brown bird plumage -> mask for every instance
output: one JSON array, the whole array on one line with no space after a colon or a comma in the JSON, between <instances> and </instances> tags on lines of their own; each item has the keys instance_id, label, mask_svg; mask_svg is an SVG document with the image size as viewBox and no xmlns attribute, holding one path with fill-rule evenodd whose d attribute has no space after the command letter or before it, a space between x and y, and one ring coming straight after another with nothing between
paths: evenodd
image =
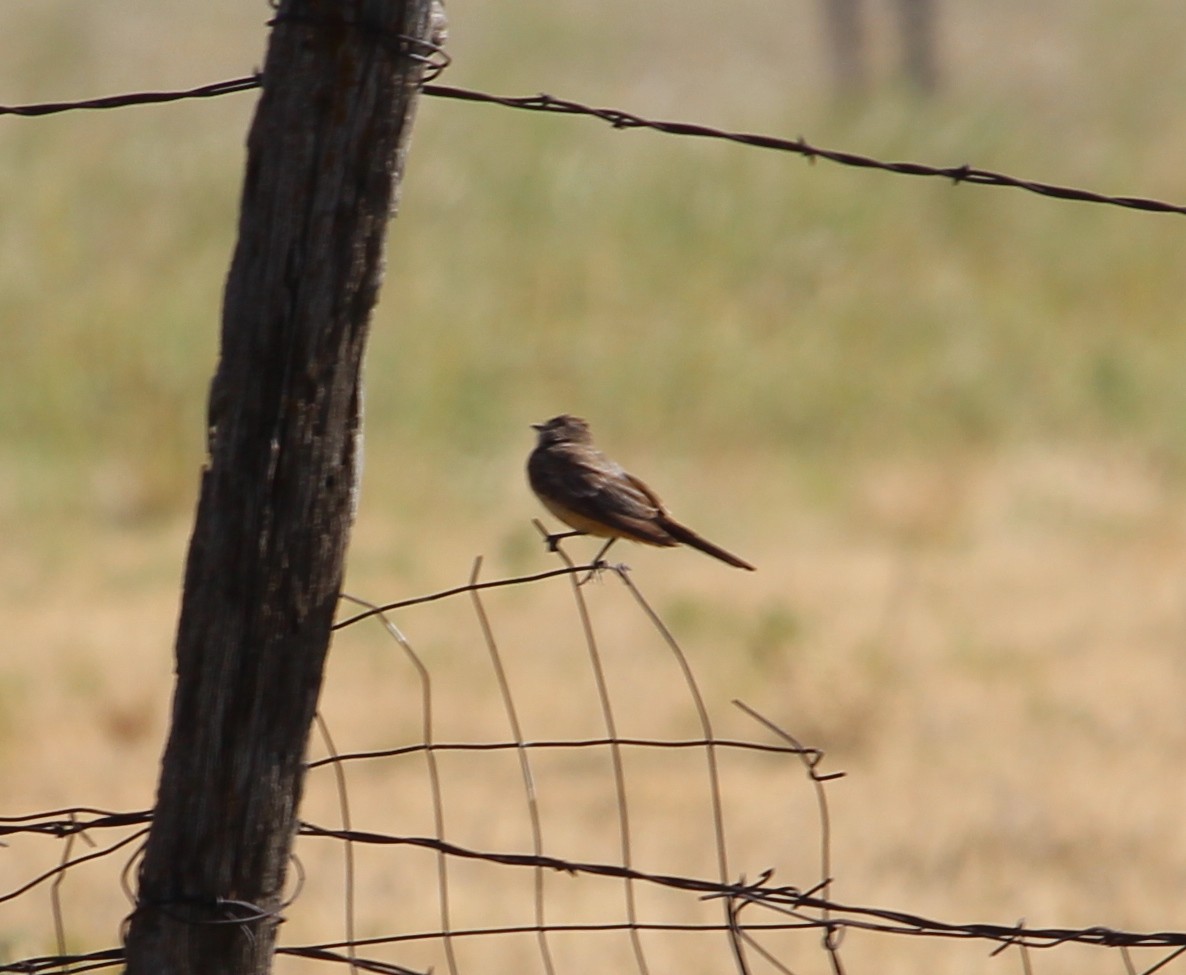
<instances>
[{"instance_id":1,"label":"brown bird plumage","mask_svg":"<svg viewBox=\"0 0 1186 975\"><path fill-rule=\"evenodd\" d=\"M595 448L585 420L565 414L532 426L538 433L538 443L528 459L527 470L531 487L546 509L575 531L566 534L587 534L609 539L595 561L599 561L613 542L619 538L667 548L683 543L736 567L754 571L754 566L710 542L672 518L657 495L648 486ZM564 535L550 536L550 544Z\"/></svg>"}]
</instances>

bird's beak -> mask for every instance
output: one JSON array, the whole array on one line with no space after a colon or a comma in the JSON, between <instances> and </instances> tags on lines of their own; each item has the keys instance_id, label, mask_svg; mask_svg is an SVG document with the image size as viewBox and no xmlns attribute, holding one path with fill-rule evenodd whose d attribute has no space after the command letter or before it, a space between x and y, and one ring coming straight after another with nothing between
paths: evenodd
<instances>
[{"instance_id":1,"label":"bird's beak","mask_svg":"<svg viewBox=\"0 0 1186 975\"><path fill-rule=\"evenodd\" d=\"M533 423L529 426L534 430L538 432L543 430L546 424L540 423Z\"/></svg>"}]
</instances>

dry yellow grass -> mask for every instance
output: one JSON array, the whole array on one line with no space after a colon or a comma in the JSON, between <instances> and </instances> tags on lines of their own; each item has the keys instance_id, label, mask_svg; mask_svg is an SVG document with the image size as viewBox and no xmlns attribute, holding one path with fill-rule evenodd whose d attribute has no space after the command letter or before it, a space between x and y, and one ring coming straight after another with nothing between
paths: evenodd
<instances>
[{"instance_id":1,"label":"dry yellow grass","mask_svg":"<svg viewBox=\"0 0 1186 975\"><path fill-rule=\"evenodd\" d=\"M831 785L835 897L958 921L1160 929L1181 927L1176 896L1186 855L1179 830L1183 615L1186 505L1159 473L1138 459L1102 450L1034 450L944 464L928 459L854 468L846 517L821 514L754 465L740 470L736 489L770 517L730 516L728 538L760 564L757 575L733 574L693 552L627 551L637 582L673 625L703 686L719 735L762 737L727 701L738 696L828 755L826 768L850 773ZM9 813L77 803L128 810L149 805L167 710L170 641L184 531L85 532L86 565L65 554L32 566L8 552L2 610L13 653L6 659L3 757ZM567 587L561 581L486 598L527 737L597 737L604 732ZM732 870L751 877L772 866L781 882L807 887L817 879L819 832L809 788L795 763L726 755L724 784ZM322 710L342 751L394 747L420 741L419 687L399 648L374 626L341 633L332 653ZM698 724L673 661L615 580L587 587L622 735L696 736ZM510 733L476 622L465 600L402 612L397 620L432 672L437 741L504 740ZM349 590L379 601L464 580L470 558L511 532L534 545L527 522L495 517L442 533L448 512L433 512L415 571L397 568L404 531L374 483L356 535ZM713 877L715 871L702 755L627 756L636 862L642 869ZM613 785L604 753L534 756L547 851L570 859L614 862L618 855ZM529 851L530 835L514 757L441 755L448 838L477 849ZM357 905L362 936L436 928L436 872L429 854L360 850ZM422 756L354 765L348 772L355 827L408 835L431 835L432 820ZM451 868L453 923L459 927L531 922L531 878L525 871L459 864ZM982 946L853 936L843 950L852 971L993 970ZM290 944L341 936L340 849L308 840L300 850L309 878L283 932ZM80 946L106 945L125 909L103 869L72 876L65 886L69 930ZM618 885L555 875L547 878L550 921L620 921L623 895ZM657 970L720 971L729 963L719 938L647 935ZM45 895L4 907L5 952L16 958L50 948ZM558 937L561 971L590 971L589 952L617 967L630 964L622 936ZM459 947L461 961L506 970L536 970L532 938ZM1042 972L1114 971L1117 958L1065 949L1040 956ZM17 879L58 855L58 844L45 840L5 851L5 876ZM305 818L334 826L338 812L329 773L312 774ZM713 919L713 912L644 892L639 900L652 919ZM813 935L773 941L795 970L824 970ZM439 944L387 950L403 964L442 966ZM549 564L538 551L513 568ZM492 555L486 576L512 568ZM780 629L761 626L772 617L794 622Z\"/></svg>"},{"instance_id":2,"label":"dry yellow grass","mask_svg":"<svg viewBox=\"0 0 1186 975\"><path fill-rule=\"evenodd\" d=\"M759 735L727 702L739 697L829 756L825 767L850 773L832 785L834 896L959 921L1181 930L1181 839L1186 545L1180 273L1186 253L1177 222L966 187L957 189L505 112L425 102L369 363L367 479L347 587L368 599L394 599L462 583L480 552L489 576L549 566L528 523L538 513L521 477L533 421L566 409L589 413L607 449L658 486L684 519L758 564L758 574L735 573L692 552L627 551L636 579L683 642L721 735ZM0 770L6 815L79 803L133 810L150 804L167 715L178 590L250 97L233 101L1 124L0 246L0 616ZM455 83L509 93L554 92L652 114L795 135L879 156L977 165L1120 192L1181 196L1180 12L1174 0L944 5L949 89L927 106L883 87L864 110L837 111L823 91L811 9L754 1L729 5L747 29L734 30L716 2L451 4ZM243 74L258 60L266 5L107 2L89 7L46 0L5 13L0 59L4 103L193 84ZM488 597L527 735L536 739L603 732L568 592L561 582ZM790 763L730 757L724 782L734 872L808 886L817 880L818 825L804 776ZM341 750L391 747L419 740L419 691L398 649L375 627L342 633L332 651L323 708ZM671 659L613 579L588 588L623 734L696 735L694 715ZM403 613L398 620L433 672L438 739L504 738L508 730L473 614L461 600ZM639 867L713 875L701 756L668 754L627 766ZM536 756L547 851L582 859L617 858L613 794L604 755ZM478 847L524 851L531 843L513 759L444 757L449 838ZM357 883L361 935L435 927L436 865L423 853L365 851ZM416 757L351 767L355 826L396 833L432 832L422 764ZM1017 971L1016 957L989 959L984 946L850 935L843 948L851 972ZM288 944L341 935L340 849L314 841L300 845L309 878L282 934ZM460 864L451 878L457 926L528 921L530 877ZM72 947L109 946L127 909L108 870L86 868L63 887ZM0 905L0 960L53 950L46 892ZM620 887L552 876L551 921L621 919ZM722 940L647 935L653 971L727 972ZM623 936L556 937L559 972L630 970ZM532 938L459 945L465 970L537 971ZM0 850L0 890L57 861L61 846L48 838ZM1064 947L1033 959L1039 973L1121 971L1114 953ZM777 943L795 972L827 970L814 933ZM337 816L331 780L312 775L305 816L328 826ZM443 971L438 945L391 949L391 959ZM646 891L646 910L681 917Z\"/></svg>"}]
</instances>

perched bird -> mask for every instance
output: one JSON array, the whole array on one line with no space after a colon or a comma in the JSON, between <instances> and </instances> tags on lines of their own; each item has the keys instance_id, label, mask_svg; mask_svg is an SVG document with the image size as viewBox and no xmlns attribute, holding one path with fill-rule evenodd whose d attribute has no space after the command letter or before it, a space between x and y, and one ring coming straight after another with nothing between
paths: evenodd
<instances>
[{"instance_id":1,"label":"perched bird","mask_svg":"<svg viewBox=\"0 0 1186 975\"><path fill-rule=\"evenodd\" d=\"M527 469L530 486L545 508L574 530L548 536L548 544L554 551L557 540L576 535L591 535L608 539L594 561L598 563L618 538L664 547L686 544L735 567L754 571L754 566L714 544L673 519L658 496L648 486L594 447L588 426L584 419L566 414L532 426L538 433L538 443L528 458Z\"/></svg>"}]
</instances>

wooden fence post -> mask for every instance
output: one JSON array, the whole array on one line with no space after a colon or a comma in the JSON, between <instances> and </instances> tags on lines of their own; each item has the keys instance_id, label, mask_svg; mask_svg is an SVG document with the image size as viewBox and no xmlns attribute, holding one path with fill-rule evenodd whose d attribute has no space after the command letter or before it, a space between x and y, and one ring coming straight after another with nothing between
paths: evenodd
<instances>
[{"instance_id":1,"label":"wooden fence post","mask_svg":"<svg viewBox=\"0 0 1186 975\"><path fill-rule=\"evenodd\" d=\"M263 90L250 132L238 238L225 289L220 360L210 391L208 455L187 563L176 647L176 689L153 821L139 874L138 902L127 929L128 975L252 975L269 971L303 782L306 744L317 700L356 499L360 420L360 369L371 310L380 286L386 227L393 212L422 69L420 40L429 37L429 0L283 0L276 13L263 75Z\"/></svg>"}]
</instances>

